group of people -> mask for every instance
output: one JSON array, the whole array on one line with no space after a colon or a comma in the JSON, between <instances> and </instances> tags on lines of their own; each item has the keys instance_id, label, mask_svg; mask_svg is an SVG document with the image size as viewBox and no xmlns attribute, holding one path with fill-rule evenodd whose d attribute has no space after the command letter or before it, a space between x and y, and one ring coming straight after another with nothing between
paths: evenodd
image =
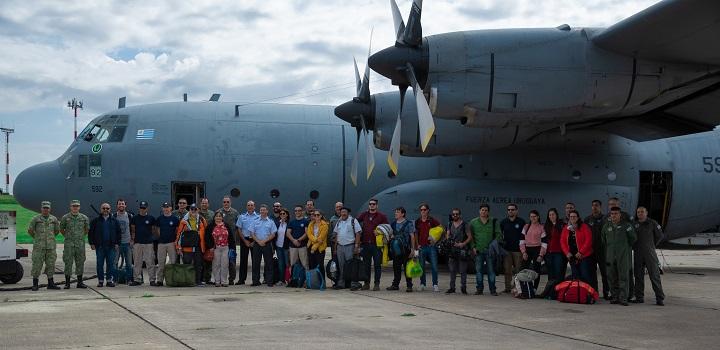
<instances>
[{"instance_id":1,"label":"group of people","mask_svg":"<svg viewBox=\"0 0 720 350\"><path fill-rule=\"evenodd\" d=\"M211 211L207 197L202 199L199 206L181 198L175 211L169 203L163 203L161 216L148 215L148 202L140 202L138 214L127 213L125 200L119 199L113 214L109 203L102 203L100 215L92 220L80 212L80 202L74 199L70 204L70 211L59 220L50 214L51 202L42 202L41 212L30 221L28 231L34 238L32 261L33 290L38 290L40 273L44 263L50 289L60 289L53 281L55 257L55 236L60 233L64 236L65 289L70 288L74 266L78 288L84 288L85 234L97 258L98 287L117 285L117 265L122 258L129 286L144 284L143 265L146 269L150 286L163 286L165 264L180 261L194 266L196 286L204 286L214 281L214 286L243 285L247 282L248 258L252 261L251 285L287 285L286 269L299 264L306 270L318 268L325 277L326 249L330 249L338 269L333 289L380 290L383 252L392 260L393 280L387 290L398 290L409 261L418 261L424 269L420 277L420 290L428 289L425 266L429 265L433 292L438 292L438 256L441 252L449 257L450 283L446 293L455 293L458 273L461 293L467 294L467 276L469 264L474 264L476 275L476 295L483 295L485 274L491 295L496 295L495 267L503 266L505 293L513 287L512 276L523 269L532 269L539 273L542 263L546 265L549 285L564 280L569 263L572 278L582 280L598 290L597 268L600 270L603 297L621 305L644 302L644 270L648 271L658 306L664 299L655 247L663 237L660 225L648 217L646 208L638 207L634 219L622 211L617 197L608 200L609 215L603 214L600 200L592 201L591 214L583 220L573 203L566 203L564 219L555 208L548 209L544 223L536 210L529 211L529 223L520 217L517 204L507 204L507 216L501 220L491 217L489 204L480 205L478 216L466 222L459 208L453 208L446 226L430 214L430 207L426 202L419 205L420 218L410 221L404 207L395 208L392 222L378 209L378 199L370 199L366 210L356 216L341 202L336 203L332 217L327 219L311 200L290 210L276 202L272 206L260 205L257 213L254 201L248 201L242 214L231 206L231 196L224 196L221 209ZM346 280L345 264L353 258L361 258L365 281ZM381 225L389 228L384 247L377 240ZM406 292L414 291L412 278L405 276ZM439 238L431 234L431 230L440 226L443 233ZM533 283L536 290L539 286L539 276Z\"/></svg>"}]
</instances>

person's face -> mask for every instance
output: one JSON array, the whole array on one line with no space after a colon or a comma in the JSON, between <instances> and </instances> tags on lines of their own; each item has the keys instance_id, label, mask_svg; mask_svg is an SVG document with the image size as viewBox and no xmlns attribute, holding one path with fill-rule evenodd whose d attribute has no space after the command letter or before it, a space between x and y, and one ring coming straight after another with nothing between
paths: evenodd
<instances>
[{"instance_id":1,"label":"person's face","mask_svg":"<svg viewBox=\"0 0 720 350\"><path fill-rule=\"evenodd\" d=\"M611 216L611 220L612 222L617 224L620 220L621 216L619 211L611 211L610 216Z\"/></svg>"},{"instance_id":2,"label":"person's face","mask_svg":"<svg viewBox=\"0 0 720 350\"><path fill-rule=\"evenodd\" d=\"M217 215L214 217L214 221L216 225L221 225L223 221L223 217L221 215Z\"/></svg>"},{"instance_id":3,"label":"person's face","mask_svg":"<svg viewBox=\"0 0 720 350\"><path fill-rule=\"evenodd\" d=\"M591 210L593 214L597 214L600 213L601 209L601 205L597 202L593 202L591 206Z\"/></svg>"},{"instance_id":4,"label":"person's face","mask_svg":"<svg viewBox=\"0 0 720 350\"><path fill-rule=\"evenodd\" d=\"M489 217L489 209L486 207L482 207L481 209L480 207L479 213L480 217L485 218Z\"/></svg>"},{"instance_id":5,"label":"person's face","mask_svg":"<svg viewBox=\"0 0 720 350\"><path fill-rule=\"evenodd\" d=\"M280 211L280 219L284 221L287 221L288 217L288 213L284 211Z\"/></svg>"},{"instance_id":6,"label":"person's face","mask_svg":"<svg viewBox=\"0 0 720 350\"><path fill-rule=\"evenodd\" d=\"M429 213L429 208L425 206L422 206L419 208L420 212L422 218L427 218Z\"/></svg>"},{"instance_id":7,"label":"person's face","mask_svg":"<svg viewBox=\"0 0 720 350\"><path fill-rule=\"evenodd\" d=\"M190 208L190 213L194 215L198 213L198 208L196 207L194 208Z\"/></svg>"},{"instance_id":8,"label":"person's face","mask_svg":"<svg viewBox=\"0 0 720 350\"><path fill-rule=\"evenodd\" d=\"M278 202L277 202L273 204L273 211L275 214L279 214L281 210L281 204Z\"/></svg>"},{"instance_id":9,"label":"person's face","mask_svg":"<svg viewBox=\"0 0 720 350\"><path fill-rule=\"evenodd\" d=\"M321 220L321 213L316 211L312 213L312 219L316 222L320 222Z\"/></svg>"},{"instance_id":10,"label":"person's face","mask_svg":"<svg viewBox=\"0 0 720 350\"><path fill-rule=\"evenodd\" d=\"M72 204L70 208L72 213L75 214L79 213L80 207L80 205L76 204L73 205Z\"/></svg>"},{"instance_id":11,"label":"person's face","mask_svg":"<svg viewBox=\"0 0 720 350\"><path fill-rule=\"evenodd\" d=\"M513 218L515 218L517 215L517 207L513 206L509 206L507 207L508 217Z\"/></svg>"},{"instance_id":12,"label":"person's face","mask_svg":"<svg viewBox=\"0 0 720 350\"><path fill-rule=\"evenodd\" d=\"M111 211L110 205L106 203L105 203L101 205L101 214L104 216L108 216L110 213L110 209Z\"/></svg>"},{"instance_id":13,"label":"person's face","mask_svg":"<svg viewBox=\"0 0 720 350\"><path fill-rule=\"evenodd\" d=\"M248 202L246 206L247 210L247 212L253 212L255 209L255 203L253 202Z\"/></svg>"},{"instance_id":14,"label":"person's face","mask_svg":"<svg viewBox=\"0 0 720 350\"><path fill-rule=\"evenodd\" d=\"M548 217L549 217L551 221L556 222L558 218L558 216L555 211L551 211L548 213Z\"/></svg>"},{"instance_id":15,"label":"person's face","mask_svg":"<svg viewBox=\"0 0 720 350\"><path fill-rule=\"evenodd\" d=\"M314 209L314 203L311 201L307 201L306 204L306 209L308 212L312 212Z\"/></svg>"},{"instance_id":16,"label":"person's face","mask_svg":"<svg viewBox=\"0 0 720 350\"><path fill-rule=\"evenodd\" d=\"M570 224L576 225L577 223L579 218L577 214L575 213L570 213L568 216Z\"/></svg>"},{"instance_id":17,"label":"person's face","mask_svg":"<svg viewBox=\"0 0 720 350\"><path fill-rule=\"evenodd\" d=\"M230 208L231 204L231 200L228 198L224 198L223 201L223 208L227 210L228 209Z\"/></svg>"},{"instance_id":18,"label":"person's face","mask_svg":"<svg viewBox=\"0 0 720 350\"><path fill-rule=\"evenodd\" d=\"M178 203L178 205L179 209L183 210L186 209L187 205L187 201L183 199L181 199Z\"/></svg>"},{"instance_id":19,"label":"person's face","mask_svg":"<svg viewBox=\"0 0 720 350\"><path fill-rule=\"evenodd\" d=\"M117 211L122 212L124 212L126 208L126 203L124 201L121 201L117 202Z\"/></svg>"},{"instance_id":20,"label":"person's face","mask_svg":"<svg viewBox=\"0 0 720 350\"><path fill-rule=\"evenodd\" d=\"M341 217L344 221L345 218L346 220L349 215L349 212L345 209L343 209L339 212L341 213Z\"/></svg>"},{"instance_id":21,"label":"person's face","mask_svg":"<svg viewBox=\"0 0 720 350\"><path fill-rule=\"evenodd\" d=\"M400 219L404 218L404 214L399 210L395 210L394 215L394 216L396 220L400 220Z\"/></svg>"},{"instance_id":22,"label":"person's face","mask_svg":"<svg viewBox=\"0 0 720 350\"><path fill-rule=\"evenodd\" d=\"M368 210L373 213L377 211L377 202L375 201L370 201L368 204Z\"/></svg>"},{"instance_id":23,"label":"person's face","mask_svg":"<svg viewBox=\"0 0 720 350\"><path fill-rule=\"evenodd\" d=\"M539 216L533 213L531 213L529 217L530 217L530 219L531 223L535 224L539 222Z\"/></svg>"},{"instance_id":24,"label":"person's face","mask_svg":"<svg viewBox=\"0 0 720 350\"><path fill-rule=\"evenodd\" d=\"M209 208L209 201L206 199L202 199L200 205L201 209L206 210Z\"/></svg>"},{"instance_id":25,"label":"person's face","mask_svg":"<svg viewBox=\"0 0 720 350\"><path fill-rule=\"evenodd\" d=\"M302 208L300 207L295 207L294 210L294 212L296 219L299 219L303 217L304 212Z\"/></svg>"},{"instance_id":26,"label":"person's face","mask_svg":"<svg viewBox=\"0 0 720 350\"><path fill-rule=\"evenodd\" d=\"M167 216L171 214L171 208L169 207L164 207L162 210L164 215Z\"/></svg>"},{"instance_id":27,"label":"person's face","mask_svg":"<svg viewBox=\"0 0 720 350\"><path fill-rule=\"evenodd\" d=\"M457 221L461 218L460 213L461 212L456 211L452 211L451 216L453 221Z\"/></svg>"},{"instance_id":28,"label":"person's face","mask_svg":"<svg viewBox=\"0 0 720 350\"><path fill-rule=\"evenodd\" d=\"M340 211L344 204L341 202L337 202L335 205L335 212L338 216L340 213Z\"/></svg>"},{"instance_id":29,"label":"person's face","mask_svg":"<svg viewBox=\"0 0 720 350\"><path fill-rule=\"evenodd\" d=\"M636 212L638 220L642 222L644 222L647 218L648 213L646 209L644 208L638 208Z\"/></svg>"},{"instance_id":30,"label":"person's face","mask_svg":"<svg viewBox=\"0 0 720 350\"><path fill-rule=\"evenodd\" d=\"M147 215L148 209L146 208L140 208L139 210L140 214L144 216L145 215Z\"/></svg>"},{"instance_id":31,"label":"person's face","mask_svg":"<svg viewBox=\"0 0 720 350\"><path fill-rule=\"evenodd\" d=\"M263 217L266 217L268 214L268 208L264 207L261 207L259 211L260 211L260 215Z\"/></svg>"},{"instance_id":32,"label":"person's face","mask_svg":"<svg viewBox=\"0 0 720 350\"><path fill-rule=\"evenodd\" d=\"M42 208L41 209L41 214L44 216L48 216L50 212L50 208L44 207Z\"/></svg>"},{"instance_id":33,"label":"person's face","mask_svg":"<svg viewBox=\"0 0 720 350\"><path fill-rule=\"evenodd\" d=\"M567 217L569 217L570 210L571 211L575 209L575 206L572 204L566 204L565 207L565 212Z\"/></svg>"}]
</instances>

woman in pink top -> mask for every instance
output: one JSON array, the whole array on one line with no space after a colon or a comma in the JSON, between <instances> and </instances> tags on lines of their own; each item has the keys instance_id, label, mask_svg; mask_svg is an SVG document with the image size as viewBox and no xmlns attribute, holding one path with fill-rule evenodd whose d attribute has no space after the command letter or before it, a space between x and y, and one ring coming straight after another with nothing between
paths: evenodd
<instances>
[{"instance_id":1,"label":"woman in pink top","mask_svg":"<svg viewBox=\"0 0 720 350\"><path fill-rule=\"evenodd\" d=\"M534 282L534 288L537 289L539 284L541 267L543 261L547 250L547 238L544 227L539 220L539 212L535 210L531 210L529 215L530 219L530 223L525 225L522 231L523 237L519 243L523 261L523 269L531 268L538 273L538 277Z\"/></svg>"},{"instance_id":2,"label":"woman in pink top","mask_svg":"<svg viewBox=\"0 0 720 350\"><path fill-rule=\"evenodd\" d=\"M235 247L235 242L234 235L230 234L231 230L223 220L223 215L221 211L214 214L213 222L207 228L208 234L205 235L206 243L206 249L214 249L214 253L212 265L212 274L216 287L227 287L229 260L228 255L229 247Z\"/></svg>"}]
</instances>

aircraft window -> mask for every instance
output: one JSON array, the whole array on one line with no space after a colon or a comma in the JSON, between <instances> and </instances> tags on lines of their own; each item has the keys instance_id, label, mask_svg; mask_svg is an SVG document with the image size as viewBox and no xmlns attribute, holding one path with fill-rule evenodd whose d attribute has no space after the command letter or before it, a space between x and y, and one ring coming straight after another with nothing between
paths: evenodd
<instances>
[{"instance_id":1,"label":"aircraft window","mask_svg":"<svg viewBox=\"0 0 720 350\"><path fill-rule=\"evenodd\" d=\"M240 196L240 190L236 188L233 188L230 192L231 196L236 198Z\"/></svg>"},{"instance_id":2,"label":"aircraft window","mask_svg":"<svg viewBox=\"0 0 720 350\"><path fill-rule=\"evenodd\" d=\"M280 194L279 190L276 189L272 189L270 192L271 199L272 198L277 198L281 195Z\"/></svg>"},{"instance_id":3,"label":"aircraft window","mask_svg":"<svg viewBox=\"0 0 720 350\"><path fill-rule=\"evenodd\" d=\"M127 130L128 116L120 116L112 115L98 120L92 127L88 126L83 137L86 141L105 142L120 142L123 140L126 130Z\"/></svg>"},{"instance_id":4,"label":"aircraft window","mask_svg":"<svg viewBox=\"0 0 720 350\"><path fill-rule=\"evenodd\" d=\"M102 160L101 155L97 154L91 155L78 155L78 177L93 177L97 178L102 177Z\"/></svg>"},{"instance_id":5,"label":"aircraft window","mask_svg":"<svg viewBox=\"0 0 720 350\"><path fill-rule=\"evenodd\" d=\"M315 200L319 198L319 192L316 190L312 190L309 195L311 199Z\"/></svg>"},{"instance_id":6,"label":"aircraft window","mask_svg":"<svg viewBox=\"0 0 720 350\"><path fill-rule=\"evenodd\" d=\"M79 155L78 158L78 177L88 177L88 155Z\"/></svg>"}]
</instances>

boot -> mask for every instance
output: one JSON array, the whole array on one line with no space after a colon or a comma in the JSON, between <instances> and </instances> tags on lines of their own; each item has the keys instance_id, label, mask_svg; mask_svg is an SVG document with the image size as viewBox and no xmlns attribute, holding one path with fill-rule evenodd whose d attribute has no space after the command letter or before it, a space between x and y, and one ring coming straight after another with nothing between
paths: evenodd
<instances>
[{"instance_id":1,"label":"boot","mask_svg":"<svg viewBox=\"0 0 720 350\"><path fill-rule=\"evenodd\" d=\"M88 287L83 283L83 277L82 275L78 275L77 278L77 286L75 287L85 289Z\"/></svg>"},{"instance_id":2,"label":"boot","mask_svg":"<svg viewBox=\"0 0 720 350\"><path fill-rule=\"evenodd\" d=\"M48 278L48 282L47 287L48 290L57 290L62 289L56 285L55 286L54 279L52 278Z\"/></svg>"},{"instance_id":3,"label":"boot","mask_svg":"<svg viewBox=\"0 0 720 350\"><path fill-rule=\"evenodd\" d=\"M38 291L39 287L39 279L37 278L33 278L33 282L32 291Z\"/></svg>"},{"instance_id":4,"label":"boot","mask_svg":"<svg viewBox=\"0 0 720 350\"><path fill-rule=\"evenodd\" d=\"M71 276L67 275L65 277L65 285L64 289L69 289L71 288L70 285Z\"/></svg>"}]
</instances>

